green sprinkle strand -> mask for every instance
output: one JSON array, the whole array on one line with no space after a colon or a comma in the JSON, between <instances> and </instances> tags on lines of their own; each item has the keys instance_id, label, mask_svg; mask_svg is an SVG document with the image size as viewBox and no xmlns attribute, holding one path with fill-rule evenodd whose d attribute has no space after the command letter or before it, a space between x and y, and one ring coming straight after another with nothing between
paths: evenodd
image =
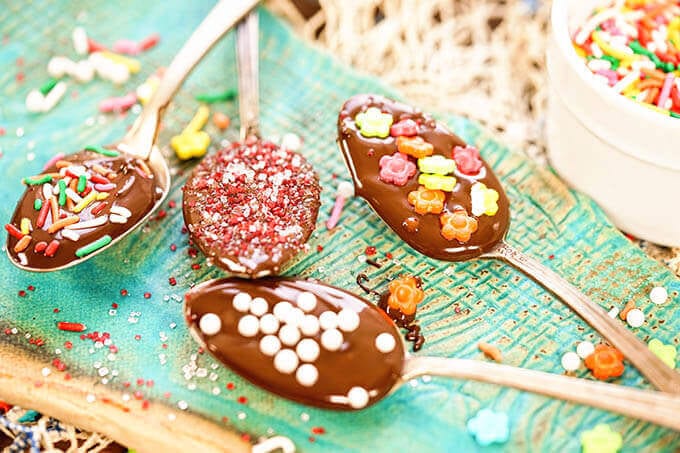
<instances>
[{"instance_id":1,"label":"green sprinkle strand","mask_svg":"<svg viewBox=\"0 0 680 453\"><path fill-rule=\"evenodd\" d=\"M51 182L53 178L49 175L44 175L44 176L37 178L33 178L29 177L23 178L22 182L27 185L40 185L46 183Z\"/></svg>"},{"instance_id":2,"label":"green sprinkle strand","mask_svg":"<svg viewBox=\"0 0 680 453\"><path fill-rule=\"evenodd\" d=\"M43 95L47 95L54 87L58 82L58 79L54 78L51 78L39 88L39 90Z\"/></svg>"},{"instance_id":3,"label":"green sprinkle strand","mask_svg":"<svg viewBox=\"0 0 680 453\"><path fill-rule=\"evenodd\" d=\"M86 189L86 185L87 179L85 175L81 174L78 178L77 189L77 193L81 193Z\"/></svg>"},{"instance_id":4,"label":"green sprinkle strand","mask_svg":"<svg viewBox=\"0 0 680 453\"><path fill-rule=\"evenodd\" d=\"M40 198L36 198L34 201L34 210L39 211L42 207L42 201Z\"/></svg>"},{"instance_id":5,"label":"green sprinkle strand","mask_svg":"<svg viewBox=\"0 0 680 453\"><path fill-rule=\"evenodd\" d=\"M63 206L66 204L66 184L64 180L60 179L58 183L59 189L58 205Z\"/></svg>"},{"instance_id":6,"label":"green sprinkle strand","mask_svg":"<svg viewBox=\"0 0 680 453\"><path fill-rule=\"evenodd\" d=\"M110 235L105 235L93 242L77 249L75 253L77 257L81 258L90 254L97 250L102 248L111 243L112 239Z\"/></svg>"},{"instance_id":7,"label":"green sprinkle strand","mask_svg":"<svg viewBox=\"0 0 680 453\"><path fill-rule=\"evenodd\" d=\"M199 102L210 104L218 102L224 102L229 101L234 99L236 95L236 90L232 89L229 89L221 93L205 93L196 95L195 99Z\"/></svg>"},{"instance_id":8,"label":"green sprinkle strand","mask_svg":"<svg viewBox=\"0 0 680 453\"><path fill-rule=\"evenodd\" d=\"M680 118L680 114L676 113L677 112L670 111L670 116L674 118Z\"/></svg>"},{"instance_id":9,"label":"green sprinkle strand","mask_svg":"<svg viewBox=\"0 0 680 453\"><path fill-rule=\"evenodd\" d=\"M84 148L85 150L95 152L103 155L109 157L117 157L121 154L115 150L111 150L100 146L90 145L89 145Z\"/></svg>"},{"instance_id":10,"label":"green sprinkle strand","mask_svg":"<svg viewBox=\"0 0 680 453\"><path fill-rule=\"evenodd\" d=\"M619 68L620 64L620 60L615 57L608 55L603 55L602 58L604 60L609 61L611 65L611 69L615 71Z\"/></svg>"}]
</instances>

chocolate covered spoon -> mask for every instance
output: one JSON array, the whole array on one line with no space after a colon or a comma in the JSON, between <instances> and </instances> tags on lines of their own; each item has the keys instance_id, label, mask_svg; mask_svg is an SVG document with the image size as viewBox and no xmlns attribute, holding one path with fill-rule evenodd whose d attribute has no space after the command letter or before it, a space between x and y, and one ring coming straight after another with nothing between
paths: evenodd
<instances>
[{"instance_id":1,"label":"chocolate covered spoon","mask_svg":"<svg viewBox=\"0 0 680 453\"><path fill-rule=\"evenodd\" d=\"M666 365L624 326L607 315L604 310L557 274L534 259L515 249L504 241L510 222L509 202L499 181L488 164L481 159L478 152L431 117L407 105L377 95L363 94L354 96L345 102L338 117L338 142L354 183L356 194L365 199L380 217L409 245L422 254L441 260L460 261L476 258L493 258L502 260L521 270L552 292L627 357L654 386L665 392L680 393L680 375Z\"/></svg>"},{"instance_id":2,"label":"chocolate covered spoon","mask_svg":"<svg viewBox=\"0 0 680 453\"><path fill-rule=\"evenodd\" d=\"M41 175L24 179L27 188L18 204L11 221L6 227L8 234L6 249L11 262L22 269L42 272L63 269L80 263L94 256L119 241L142 224L162 202L169 190L170 180L168 165L155 143L162 114L184 79L218 39L257 4L256 0L223 1L213 8L175 57L165 72L157 89L130 130L121 141L110 147L89 146L80 152L52 160Z\"/></svg>"},{"instance_id":3,"label":"chocolate covered spoon","mask_svg":"<svg viewBox=\"0 0 680 453\"><path fill-rule=\"evenodd\" d=\"M314 281L282 278L269 278L255 281L229 278L209 281L192 288L185 296L184 314L192 335L214 356L228 367L254 384L282 397L313 406L339 410L361 409L377 402L409 380L422 375L437 375L502 385L615 412L675 429L680 429L680 397L661 393L474 360L411 356L407 353L397 327L385 313L369 302L346 291Z\"/></svg>"},{"instance_id":4,"label":"chocolate covered spoon","mask_svg":"<svg viewBox=\"0 0 680 453\"><path fill-rule=\"evenodd\" d=\"M241 125L241 143L236 142L205 158L195 169L186 184L183 197L183 214L193 242L207 256L208 260L235 275L253 278L279 273L283 265L303 249L314 228L320 203L320 188L317 176L312 167L301 155L259 138L258 112L259 102L258 73L258 12L252 12L237 28L237 48L239 79L239 105Z\"/></svg>"}]
</instances>

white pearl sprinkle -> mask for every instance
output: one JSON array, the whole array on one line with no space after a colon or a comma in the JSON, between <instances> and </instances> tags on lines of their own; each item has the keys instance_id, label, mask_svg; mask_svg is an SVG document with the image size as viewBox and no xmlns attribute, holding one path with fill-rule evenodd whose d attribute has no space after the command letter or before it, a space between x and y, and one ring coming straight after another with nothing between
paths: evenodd
<instances>
[{"instance_id":1,"label":"white pearl sprinkle","mask_svg":"<svg viewBox=\"0 0 680 453\"><path fill-rule=\"evenodd\" d=\"M292 308L288 314L285 321L286 323L291 325L298 326L304 321L305 313L299 308Z\"/></svg>"},{"instance_id":2,"label":"white pearl sprinkle","mask_svg":"<svg viewBox=\"0 0 680 453\"><path fill-rule=\"evenodd\" d=\"M296 374L296 378L299 384L306 387L309 387L314 385L318 379L318 372L317 368L313 365L309 364L302 364L297 370Z\"/></svg>"},{"instance_id":3,"label":"white pearl sprinkle","mask_svg":"<svg viewBox=\"0 0 680 453\"><path fill-rule=\"evenodd\" d=\"M281 343L277 336L271 335L265 335L260 341L259 345L260 351L264 354L268 356L273 356L278 353L281 348Z\"/></svg>"},{"instance_id":4,"label":"white pearl sprinkle","mask_svg":"<svg viewBox=\"0 0 680 453\"><path fill-rule=\"evenodd\" d=\"M322 329L326 330L335 329L337 326L337 314L332 311L324 311L319 317L319 322Z\"/></svg>"},{"instance_id":5,"label":"white pearl sprinkle","mask_svg":"<svg viewBox=\"0 0 680 453\"><path fill-rule=\"evenodd\" d=\"M279 328L279 322L277 318L272 314L268 313L263 316L260 320L260 330L265 334L273 334L277 332Z\"/></svg>"},{"instance_id":6,"label":"white pearl sprinkle","mask_svg":"<svg viewBox=\"0 0 680 453\"><path fill-rule=\"evenodd\" d=\"M577 355L583 359L587 358L589 356L593 353L595 348L594 347L593 343L589 341L584 341L582 342L578 343L576 351Z\"/></svg>"},{"instance_id":7,"label":"white pearl sprinkle","mask_svg":"<svg viewBox=\"0 0 680 453\"><path fill-rule=\"evenodd\" d=\"M645 318L645 314L640 309L634 308L629 311L626 316L626 320L630 327L636 328L642 326L644 323Z\"/></svg>"},{"instance_id":8,"label":"white pearl sprinkle","mask_svg":"<svg viewBox=\"0 0 680 453\"><path fill-rule=\"evenodd\" d=\"M296 301L299 308L306 312L310 312L316 307L317 303L317 298L313 293L309 292L301 292L297 297Z\"/></svg>"},{"instance_id":9,"label":"white pearl sprinkle","mask_svg":"<svg viewBox=\"0 0 680 453\"><path fill-rule=\"evenodd\" d=\"M308 336L312 336L316 335L319 331L319 320L316 316L312 315L306 315L303 320L299 327L303 334Z\"/></svg>"},{"instance_id":10,"label":"white pearl sprinkle","mask_svg":"<svg viewBox=\"0 0 680 453\"><path fill-rule=\"evenodd\" d=\"M251 301L250 306L250 312L254 315L259 317L267 313L268 309L268 303L264 298L258 297Z\"/></svg>"},{"instance_id":11,"label":"white pearl sprinkle","mask_svg":"<svg viewBox=\"0 0 680 453\"><path fill-rule=\"evenodd\" d=\"M276 304L273 309L273 313L277 318L281 322L285 322L290 312L293 308L292 304L286 301L283 301Z\"/></svg>"},{"instance_id":12,"label":"white pearl sprinkle","mask_svg":"<svg viewBox=\"0 0 680 453\"><path fill-rule=\"evenodd\" d=\"M258 318L252 315L245 315L239 320L238 327L238 332L242 335L246 337L253 337L258 333L259 329L259 322Z\"/></svg>"},{"instance_id":13,"label":"white pearl sprinkle","mask_svg":"<svg viewBox=\"0 0 680 453\"><path fill-rule=\"evenodd\" d=\"M336 351L340 349L343 343L343 335L339 330L335 329L329 329L324 332L321 336L321 343L324 348L330 351Z\"/></svg>"},{"instance_id":14,"label":"white pearl sprinkle","mask_svg":"<svg viewBox=\"0 0 680 453\"><path fill-rule=\"evenodd\" d=\"M305 338L298 343L296 348L296 352L301 361L306 362L314 362L318 357L320 353L320 349L318 344L314 339Z\"/></svg>"},{"instance_id":15,"label":"white pearl sprinkle","mask_svg":"<svg viewBox=\"0 0 680 453\"><path fill-rule=\"evenodd\" d=\"M248 293L240 292L234 296L233 301L233 306L237 311L246 313L250 310L250 306L252 298Z\"/></svg>"},{"instance_id":16,"label":"white pearl sprinkle","mask_svg":"<svg viewBox=\"0 0 680 453\"><path fill-rule=\"evenodd\" d=\"M287 133L283 135L281 142L281 148L292 151L298 151L302 146L302 139L297 135L293 133Z\"/></svg>"},{"instance_id":17,"label":"white pearl sprinkle","mask_svg":"<svg viewBox=\"0 0 680 453\"><path fill-rule=\"evenodd\" d=\"M581 359L575 352L567 352L562 356L561 361L562 367L567 371L576 371L580 367Z\"/></svg>"},{"instance_id":18,"label":"white pearl sprinkle","mask_svg":"<svg viewBox=\"0 0 680 453\"><path fill-rule=\"evenodd\" d=\"M279 331L278 335L282 343L288 346L293 346L298 343L301 337L300 331L296 326L289 324L285 324Z\"/></svg>"},{"instance_id":19,"label":"white pearl sprinkle","mask_svg":"<svg viewBox=\"0 0 680 453\"><path fill-rule=\"evenodd\" d=\"M356 409L360 409L366 406L369 400L369 396L367 391L362 387L355 386L350 389L347 396L350 407Z\"/></svg>"},{"instance_id":20,"label":"white pearl sprinkle","mask_svg":"<svg viewBox=\"0 0 680 453\"><path fill-rule=\"evenodd\" d=\"M357 329L359 325L360 321L358 314L354 311L348 308L344 308L338 313L337 317L338 327L343 331L347 332L351 332Z\"/></svg>"},{"instance_id":21,"label":"white pearl sprinkle","mask_svg":"<svg viewBox=\"0 0 680 453\"><path fill-rule=\"evenodd\" d=\"M668 295L667 290L663 287L654 287L651 291L649 297L653 303L659 305L663 304L667 301Z\"/></svg>"},{"instance_id":22,"label":"white pearl sprinkle","mask_svg":"<svg viewBox=\"0 0 680 453\"><path fill-rule=\"evenodd\" d=\"M289 349L283 349L277 353L274 359L274 366L276 370L284 374L289 374L293 373L296 369L298 365L299 361L297 355L293 350Z\"/></svg>"},{"instance_id":23,"label":"white pearl sprinkle","mask_svg":"<svg viewBox=\"0 0 680 453\"><path fill-rule=\"evenodd\" d=\"M221 320L217 314L211 313L205 313L200 319L199 323L199 327L203 334L210 336L217 334L221 329Z\"/></svg>"},{"instance_id":24,"label":"white pearl sprinkle","mask_svg":"<svg viewBox=\"0 0 680 453\"><path fill-rule=\"evenodd\" d=\"M396 345L396 341L393 335L386 333L381 333L376 337L375 341L375 345L378 350L383 353L388 353L393 351Z\"/></svg>"}]
</instances>

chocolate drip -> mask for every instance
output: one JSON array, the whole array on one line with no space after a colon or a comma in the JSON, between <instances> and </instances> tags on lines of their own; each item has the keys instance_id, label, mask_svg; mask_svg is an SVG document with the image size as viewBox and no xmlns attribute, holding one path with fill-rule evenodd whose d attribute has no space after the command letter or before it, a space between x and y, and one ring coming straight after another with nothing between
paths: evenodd
<instances>
[{"instance_id":1,"label":"chocolate drip","mask_svg":"<svg viewBox=\"0 0 680 453\"><path fill-rule=\"evenodd\" d=\"M445 210L450 211L462 207L471 215L470 187L478 181L499 193L497 213L493 216L482 215L478 219L478 229L468 242L462 243L457 240L447 240L440 234L440 216L431 214L417 215L407 200L408 194L418 188L419 171L402 187L379 180L379 162L381 157L397 153L396 138L391 136L385 138L365 137L360 133L354 119L358 113L374 107L392 115L394 123L408 118L418 122L418 135L434 146L434 154L451 159L454 146L465 146L465 142L431 117L407 105L376 95L363 94L354 96L344 103L337 122L340 147L354 182L356 194L366 199L379 216L407 243L417 251L433 258L451 261L460 261L474 258L488 251L502 239L507 231L510 219L509 203L501 185L489 166L484 162L481 170L477 176L468 176L456 170L457 185L452 193L446 193Z\"/></svg>"}]
</instances>

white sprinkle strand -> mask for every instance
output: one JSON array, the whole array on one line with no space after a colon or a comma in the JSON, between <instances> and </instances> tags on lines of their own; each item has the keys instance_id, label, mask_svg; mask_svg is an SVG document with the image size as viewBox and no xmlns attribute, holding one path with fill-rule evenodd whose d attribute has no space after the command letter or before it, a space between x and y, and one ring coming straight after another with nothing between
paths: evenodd
<instances>
[{"instance_id":1,"label":"white sprinkle strand","mask_svg":"<svg viewBox=\"0 0 680 453\"><path fill-rule=\"evenodd\" d=\"M102 225L107 222L107 216L103 215L87 221L83 221L64 227L67 229L75 230L82 229L87 229L97 227Z\"/></svg>"},{"instance_id":2,"label":"white sprinkle strand","mask_svg":"<svg viewBox=\"0 0 680 453\"><path fill-rule=\"evenodd\" d=\"M131 217L132 214L130 210L122 206L118 205L115 205L111 207L110 212L127 218Z\"/></svg>"},{"instance_id":3,"label":"white sprinkle strand","mask_svg":"<svg viewBox=\"0 0 680 453\"><path fill-rule=\"evenodd\" d=\"M80 234L75 231L68 229L62 229L61 234L64 238L68 239L75 242L79 240L80 238Z\"/></svg>"},{"instance_id":4,"label":"white sprinkle strand","mask_svg":"<svg viewBox=\"0 0 680 453\"><path fill-rule=\"evenodd\" d=\"M123 224L127 223L128 219L129 218L120 215L114 214L110 214L109 217L109 222L119 224Z\"/></svg>"}]
</instances>

